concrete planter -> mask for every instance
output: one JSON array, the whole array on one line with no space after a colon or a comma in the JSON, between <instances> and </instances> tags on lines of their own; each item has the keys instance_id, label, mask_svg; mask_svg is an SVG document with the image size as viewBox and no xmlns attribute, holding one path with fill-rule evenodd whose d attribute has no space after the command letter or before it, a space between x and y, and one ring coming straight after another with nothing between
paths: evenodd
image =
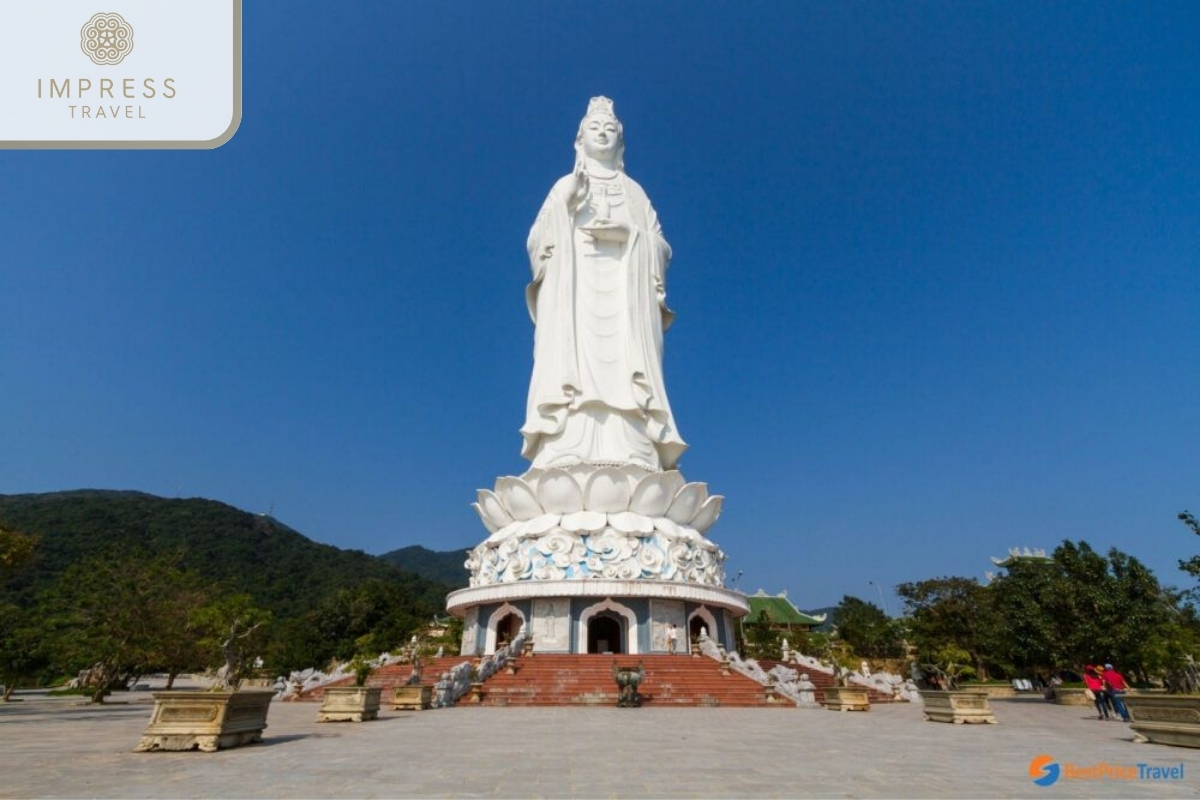
<instances>
[{"instance_id":1,"label":"concrete planter","mask_svg":"<svg viewBox=\"0 0 1200 800\"><path fill-rule=\"evenodd\" d=\"M319 711L317 722L350 721L357 722L371 721L378 718L382 689L377 687L342 686L325 689L322 705Z\"/></svg>"},{"instance_id":2,"label":"concrete planter","mask_svg":"<svg viewBox=\"0 0 1200 800\"><path fill-rule=\"evenodd\" d=\"M1077 706L1094 706L1094 701L1087 698L1085 694L1086 688L1073 688L1054 687L1054 703L1058 705Z\"/></svg>"},{"instance_id":3,"label":"concrete planter","mask_svg":"<svg viewBox=\"0 0 1200 800\"><path fill-rule=\"evenodd\" d=\"M1127 693L1121 697L1131 716L1130 727L1135 731L1135 741L1196 748L1200 748L1200 695L1135 694Z\"/></svg>"},{"instance_id":4,"label":"concrete planter","mask_svg":"<svg viewBox=\"0 0 1200 800\"><path fill-rule=\"evenodd\" d=\"M432 687L420 685L404 685L394 687L393 693L392 706L394 710L409 710L420 711L431 707Z\"/></svg>"},{"instance_id":5,"label":"concrete planter","mask_svg":"<svg viewBox=\"0 0 1200 800\"><path fill-rule=\"evenodd\" d=\"M868 689L864 687L829 687L824 690L825 706L828 710L845 711L869 711L870 707L868 696Z\"/></svg>"},{"instance_id":6,"label":"concrete planter","mask_svg":"<svg viewBox=\"0 0 1200 800\"><path fill-rule=\"evenodd\" d=\"M248 690L244 691L163 691L154 693L155 704L151 720L133 751L140 752L159 750L199 750L209 752L261 741L271 700L275 696L273 691Z\"/></svg>"},{"instance_id":7,"label":"concrete planter","mask_svg":"<svg viewBox=\"0 0 1200 800\"><path fill-rule=\"evenodd\" d=\"M1010 698L1018 696L1018 692L1011 684L981 684L979 685L971 684L960 690L963 691L972 691L985 693L990 699L1003 698Z\"/></svg>"},{"instance_id":8,"label":"concrete planter","mask_svg":"<svg viewBox=\"0 0 1200 800\"><path fill-rule=\"evenodd\" d=\"M988 694L984 691L970 690L921 690L920 694L924 704L924 718L928 721L952 723L956 724L973 723L996 724L996 719L990 707Z\"/></svg>"}]
</instances>

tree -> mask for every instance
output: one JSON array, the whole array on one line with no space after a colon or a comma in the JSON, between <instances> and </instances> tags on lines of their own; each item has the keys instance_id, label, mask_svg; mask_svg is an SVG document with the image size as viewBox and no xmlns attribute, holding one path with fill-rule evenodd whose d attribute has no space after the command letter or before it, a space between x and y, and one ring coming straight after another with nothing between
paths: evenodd
<instances>
[{"instance_id":1,"label":"tree","mask_svg":"<svg viewBox=\"0 0 1200 800\"><path fill-rule=\"evenodd\" d=\"M222 689L234 690L253 667L258 654L263 651L266 641L266 626L271 622L271 612L254 606L250 597L243 594L222 597L212 602L197 614L197 627L206 633L200 644L213 658L218 657L224 663L216 672Z\"/></svg>"},{"instance_id":2,"label":"tree","mask_svg":"<svg viewBox=\"0 0 1200 800\"><path fill-rule=\"evenodd\" d=\"M1038 560L1018 560L1010 563L1006 572L994 578L987 588L995 624L988 626L987 647L989 658L1002 673L1013 676L1032 675L1064 664L1058 642L1060 636L1053 606L1059 593L1060 571L1052 561Z\"/></svg>"},{"instance_id":3,"label":"tree","mask_svg":"<svg viewBox=\"0 0 1200 800\"><path fill-rule=\"evenodd\" d=\"M190 596L188 579L169 557L143 558L128 553L91 559L70 566L46 598L51 655L59 667L72 671L87 670L93 701L100 704L109 693L141 675L158 669L178 655L176 637L190 638L187 604L179 601L175 590L184 586L184 596Z\"/></svg>"},{"instance_id":4,"label":"tree","mask_svg":"<svg viewBox=\"0 0 1200 800\"><path fill-rule=\"evenodd\" d=\"M41 626L37 622L37 617L29 607L0 597L0 681L3 685L2 701L9 700L18 683L31 677L47 664L42 649L43 639ZM0 524L0 580L7 579L32 560L38 541L36 537L24 535Z\"/></svg>"},{"instance_id":5,"label":"tree","mask_svg":"<svg viewBox=\"0 0 1200 800\"><path fill-rule=\"evenodd\" d=\"M896 593L903 599L909 618L910 633L923 662L936 662L936 654L948 645L957 646L970 655L975 673L983 680L987 679L987 647L994 618L989 615L989 604L985 588L972 578L945 577L923 581L900 584Z\"/></svg>"},{"instance_id":6,"label":"tree","mask_svg":"<svg viewBox=\"0 0 1200 800\"><path fill-rule=\"evenodd\" d=\"M1200 578L1200 555L1196 555L1185 561L1181 560L1179 563L1180 569L1195 577ZM1185 510L1177 515L1177 518L1183 522L1194 534L1200 536L1200 523L1194 515Z\"/></svg>"},{"instance_id":7,"label":"tree","mask_svg":"<svg viewBox=\"0 0 1200 800\"><path fill-rule=\"evenodd\" d=\"M755 620L744 627L744 633L746 641L746 649L748 657L759 659L778 659L782 658L781 641L781 634L775 626L771 617L766 609L761 609Z\"/></svg>"},{"instance_id":8,"label":"tree","mask_svg":"<svg viewBox=\"0 0 1200 800\"><path fill-rule=\"evenodd\" d=\"M1121 664L1123 671L1144 681L1183 661L1194 650L1196 638L1194 614L1184 601L1184 594L1162 587L1151 571L1136 559L1114 548L1105 556L1097 553L1085 542L1063 541L1048 561L1016 560L987 587L990 613L994 616L989 647L990 657L1007 671L1028 672L1038 669L1080 668L1083 664L1110 661Z\"/></svg>"},{"instance_id":9,"label":"tree","mask_svg":"<svg viewBox=\"0 0 1200 800\"><path fill-rule=\"evenodd\" d=\"M25 535L0 524L0 578L5 578L14 571L31 560L38 542L37 537Z\"/></svg>"},{"instance_id":10,"label":"tree","mask_svg":"<svg viewBox=\"0 0 1200 800\"><path fill-rule=\"evenodd\" d=\"M198 574L180 569L173 563L162 564L162 574L158 579L168 581L169 590L159 594L157 601L158 605L151 620L149 659L154 671L167 673L166 689L170 690L179 674L205 668L213 663L213 655L205 640L206 610L222 592L222 586L204 580Z\"/></svg>"},{"instance_id":11,"label":"tree","mask_svg":"<svg viewBox=\"0 0 1200 800\"><path fill-rule=\"evenodd\" d=\"M872 603L846 595L833 613L833 623L837 628L839 636L861 657L880 658L893 658L903 656L904 648L898 629L881 609Z\"/></svg>"},{"instance_id":12,"label":"tree","mask_svg":"<svg viewBox=\"0 0 1200 800\"><path fill-rule=\"evenodd\" d=\"M9 700L18 683L33 677L48 664L43 649L43 635L35 613L12 603L0 603L0 681L3 685L2 701Z\"/></svg>"},{"instance_id":13,"label":"tree","mask_svg":"<svg viewBox=\"0 0 1200 800\"><path fill-rule=\"evenodd\" d=\"M932 654L932 661L921 666L927 674L935 675L938 688L944 690L956 690L960 688L960 681L964 678L970 677L976 674L975 670L970 664L971 656L966 650L953 644L947 644Z\"/></svg>"}]
</instances>

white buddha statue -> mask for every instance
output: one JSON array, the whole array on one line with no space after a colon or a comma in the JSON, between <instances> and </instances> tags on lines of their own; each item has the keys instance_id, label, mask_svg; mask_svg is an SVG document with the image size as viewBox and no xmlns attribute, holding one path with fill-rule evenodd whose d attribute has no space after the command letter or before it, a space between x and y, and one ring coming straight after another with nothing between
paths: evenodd
<instances>
[{"instance_id":1,"label":"white buddha statue","mask_svg":"<svg viewBox=\"0 0 1200 800\"><path fill-rule=\"evenodd\" d=\"M524 440L523 454L535 469L576 465L634 465L653 471L672 469L687 446L678 434L665 390L662 367L663 333L674 317L665 304L665 278L671 252L644 189L624 173L624 133L608 98L593 98L576 136L576 168L551 188L526 242L534 278L527 290L527 303L535 325L534 364L522 433Z\"/></svg>"}]
</instances>

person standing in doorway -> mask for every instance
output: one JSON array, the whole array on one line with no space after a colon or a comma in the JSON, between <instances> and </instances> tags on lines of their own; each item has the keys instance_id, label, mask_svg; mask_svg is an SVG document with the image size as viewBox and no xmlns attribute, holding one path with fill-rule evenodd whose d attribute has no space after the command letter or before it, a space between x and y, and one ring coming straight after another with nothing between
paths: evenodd
<instances>
[{"instance_id":1,"label":"person standing in doorway","mask_svg":"<svg viewBox=\"0 0 1200 800\"><path fill-rule=\"evenodd\" d=\"M677 639L678 633L676 628L673 623L668 623L666 634L668 650L670 654L674 654L676 650Z\"/></svg>"}]
</instances>

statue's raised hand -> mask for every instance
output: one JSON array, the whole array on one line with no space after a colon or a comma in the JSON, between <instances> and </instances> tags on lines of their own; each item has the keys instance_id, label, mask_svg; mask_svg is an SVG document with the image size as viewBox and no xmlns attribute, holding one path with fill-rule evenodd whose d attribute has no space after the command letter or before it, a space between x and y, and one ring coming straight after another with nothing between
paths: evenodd
<instances>
[{"instance_id":1,"label":"statue's raised hand","mask_svg":"<svg viewBox=\"0 0 1200 800\"><path fill-rule=\"evenodd\" d=\"M587 200L590 184L590 180L585 168L581 165L575 169L573 176L573 180L567 202L569 212L575 214L583 203Z\"/></svg>"}]
</instances>

